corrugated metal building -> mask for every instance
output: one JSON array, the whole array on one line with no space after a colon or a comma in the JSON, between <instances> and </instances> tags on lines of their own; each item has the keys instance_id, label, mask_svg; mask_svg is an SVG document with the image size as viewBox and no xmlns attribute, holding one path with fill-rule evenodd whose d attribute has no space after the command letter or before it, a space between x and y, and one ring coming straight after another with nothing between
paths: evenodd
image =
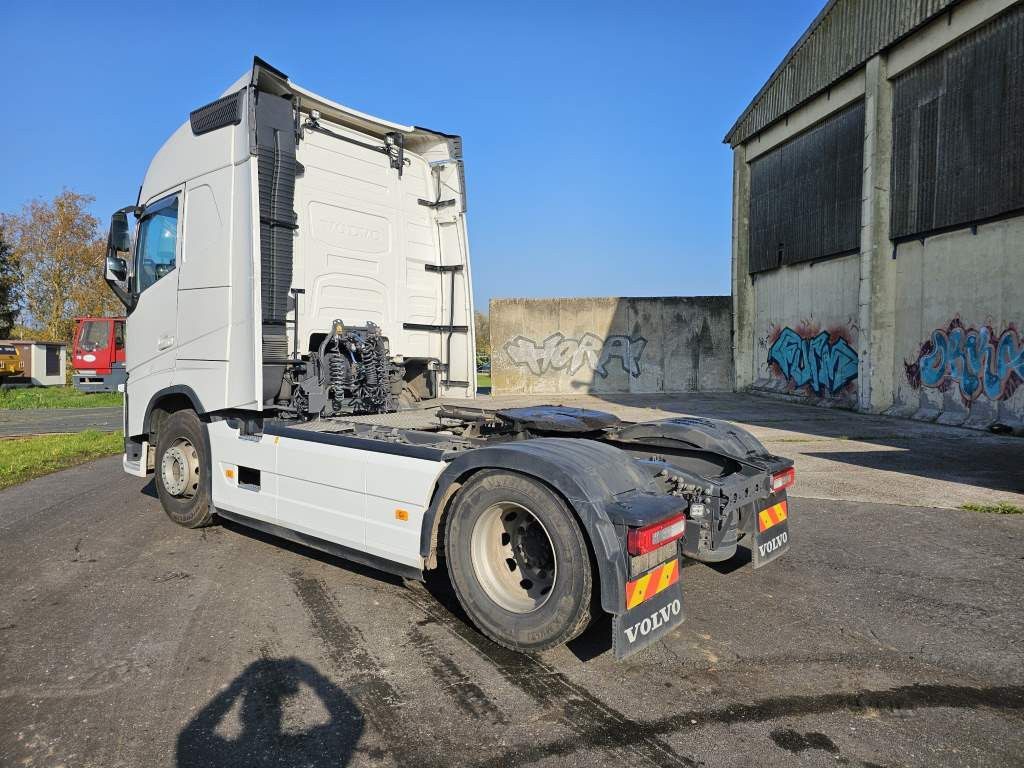
<instances>
[{"instance_id":1,"label":"corrugated metal building","mask_svg":"<svg viewBox=\"0 0 1024 768\"><path fill-rule=\"evenodd\" d=\"M1024 3L996 0L830 0L724 138L734 151L733 226L734 361L737 388L771 391L822 403L978 427L1024 427L1024 166Z\"/></svg>"}]
</instances>

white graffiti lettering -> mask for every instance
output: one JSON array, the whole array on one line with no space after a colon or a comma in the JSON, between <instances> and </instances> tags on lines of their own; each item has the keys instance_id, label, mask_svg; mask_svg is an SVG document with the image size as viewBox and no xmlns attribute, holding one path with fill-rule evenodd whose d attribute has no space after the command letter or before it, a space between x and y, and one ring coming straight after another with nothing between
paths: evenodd
<instances>
[{"instance_id":1,"label":"white graffiti lettering","mask_svg":"<svg viewBox=\"0 0 1024 768\"><path fill-rule=\"evenodd\" d=\"M648 340L641 336L614 335L602 338L588 331L579 338L567 337L556 331L539 344L532 339L521 335L515 337L504 345L504 351L515 365L527 368L533 375L540 376L550 371L568 371L572 376L585 366L604 379L608 374L607 366L614 360L618 361L623 371L637 378L641 372L641 357Z\"/></svg>"},{"instance_id":2,"label":"white graffiti lettering","mask_svg":"<svg viewBox=\"0 0 1024 768\"><path fill-rule=\"evenodd\" d=\"M640 636L645 636L669 621L673 617L678 616L681 610L681 601L677 598L670 603L649 616L629 627L625 628L628 643L632 643Z\"/></svg>"}]
</instances>

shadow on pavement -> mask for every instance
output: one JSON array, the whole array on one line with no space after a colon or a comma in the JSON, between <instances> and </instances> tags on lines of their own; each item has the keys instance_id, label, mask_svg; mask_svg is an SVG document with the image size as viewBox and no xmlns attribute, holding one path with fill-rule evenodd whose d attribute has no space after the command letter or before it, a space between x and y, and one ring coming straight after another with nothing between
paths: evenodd
<instances>
[{"instance_id":1,"label":"shadow on pavement","mask_svg":"<svg viewBox=\"0 0 1024 768\"><path fill-rule=\"evenodd\" d=\"M570 404L600 409L600 400L622 407L657 409L666 413L727 420L755 430L773 451L787 455L797 453L853 466L899 472L925 478L946 480L993 490L1024 493L1024 474L1019 471L1019 461L1024 452L1024 440L1018 437L1002 436L982 431L780 400L765 396L729 393L694 393L671 395L589 394L594 402ZM860 442L885 447L877 451L811 451L824 440ZM763 428L784 431L777 442L764 435ZM666 417L652 415L641 420ZM552 396L552 403L560 398Z\"/></svg>"},{"instance_id":2,"label":"shadow on pavement","mask_svg":"<svg viewBox=\"0 0 1024 768\"><path fill-rule=\"evenodd\" d=\"M319 561L364 576L373 580L398 585L403 584L403 579L399 576L365 565L295 542L255 529L234 521L217 517L214 523L223 529L261 542L278 548L299 554L306 558Z\"/></svg>"},{"instance_id":3,"label":"shadow on pavement","mask_svg":"<svg viewBox=\"0 0 1024 768\"><path fill-rule=\"evenodd\" d=\"M805 456L871 469L908 474L942 481L960 483L988 489L1024 494L1024 472L1009 465L1018 465L1024 453L1024 442L1019 438L1010 438L1022 442L1016 451L1004 449L996 451L975 445L949 446L947 455L943 456L910 444L902 451L885 450L816 452L804 451Z\"/></svg>"},{"instance_id":4,"label":"shadow on pavement","mask_svg":"<svg viewBox=\"0 0 1024 768\"><path fill-rule=\"evenodd\" d=\"M282 659L261 659L251 664L224 690L215 696L179 733L176 748L176 765L180 768L244 766L248 767L293 765L335 767L347 765L364 728L363 717L351 699L310 665L296 658ZM301 713L319 720L313 725L302 722Z\"/></svg>"}]
</instances>

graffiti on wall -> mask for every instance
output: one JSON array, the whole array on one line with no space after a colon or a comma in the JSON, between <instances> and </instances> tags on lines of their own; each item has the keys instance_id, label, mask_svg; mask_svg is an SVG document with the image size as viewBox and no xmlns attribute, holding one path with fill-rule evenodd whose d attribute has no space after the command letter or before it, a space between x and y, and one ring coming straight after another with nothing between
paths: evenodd
<instances>
[{"instance_id":1,"label":"graffiti on wall","mask_svg":"<svg viewBox=\"0 0 1024 768\"><path fill-rule=\"evenodd\" d=\"M588 332L577 338L564 336L561 332L555 332L539 343L522 335L516 336L504 345L504 351L515 365L527 368L534 376L540 376L549 371L566 371L573 376L585 366L603 379L608 375L608 365L617 360L623 371L636 378L641 374L641 357L648 340L641 336L611 335L604 338Z\"/></svg>"},{"instance_id":2,"label":"graffiti on wall","mask_svg":"<svg viewBox=\"0 0 1024 768\"><path fill-rule=\"evenodd\" d=\"M804 323L796 329L788 326L776 328L761 342L768 346L768 363L770 368L794 390L804 389L807 393L822 396L833 396L853 388L857 379L859 358L852 344L852 338L848 328L840 327L829 330L822 330L812 324Z\"/></svg>"},{"instance_id":3,"label":"graffiti on wall","mask_svg":"<svg viewBox=\"0 0 1024 768\"><path fill-rule=\"evenodd\" d=\"M957 316L946 327L934 330L929 339L923 342L915 359L904 363L908 381L913 388L928 387L945 392L956 385L965 404L969 404L983 395L992 400L1008 399L1024 381L1024 343L1014 325L1010 325L998 335L989 323L978 328L966 327Z\"/></svg>"}]
</instances>

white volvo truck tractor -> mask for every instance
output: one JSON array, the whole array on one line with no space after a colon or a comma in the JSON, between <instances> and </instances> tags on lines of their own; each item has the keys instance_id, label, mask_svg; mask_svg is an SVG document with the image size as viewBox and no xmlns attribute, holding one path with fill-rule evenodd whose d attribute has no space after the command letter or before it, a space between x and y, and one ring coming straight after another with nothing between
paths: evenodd
<instances>
[{"instance_id":1,"label":"white volvo truck tractor","mask_svg":"<svg viewBox=\"0 0 1024 768\"><path fill-rule=\"evenodd\" d=\"M487 410L475 407L475 354L462 142L458 136L375 118L313 94L258 58L250 70L218 99L195 110L152 159L135 204L113 214L108 240L106 279L127 309L124 469L142 478L153 472L161 504L172 521L193 529L224 518L414 580L445 563L460 603L481 632L506 647L533 652L564 643L582 632L595 609L613 615L613 650L620 659L662 637L684 619L680 557L714 561L731 558L744 538L757 568L788 548L786 487L793 481L792 462L771 455L749 433L723 422L689 417L629 425L606 413L555 406Z\"/></svg>"}]
</instances>

